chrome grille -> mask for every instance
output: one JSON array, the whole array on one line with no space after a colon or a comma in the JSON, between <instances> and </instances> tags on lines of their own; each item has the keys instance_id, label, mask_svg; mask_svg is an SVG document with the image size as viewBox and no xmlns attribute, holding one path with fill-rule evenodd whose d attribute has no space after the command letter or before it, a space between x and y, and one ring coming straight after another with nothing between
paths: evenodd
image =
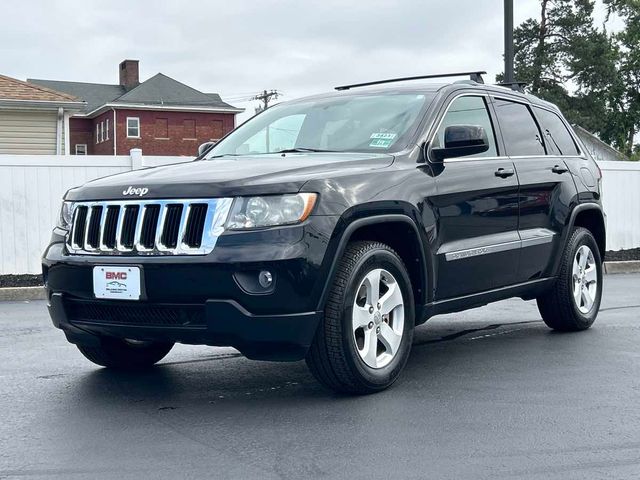
<instances>
[{"instance_id":1,"label":"chrome grille","mask_svg":"<svg viewBox=\"0 0 640 480\"><path fill-rule=\"evenodd\" d=\"M218 237L224 231L224 227L233 199L223 198L219 199L109 201L79 202L74 205L73 223L67 238L67 249L73 254L120 255L193 255L210 253L213 249Z\"/></svg>"}]
</instances>

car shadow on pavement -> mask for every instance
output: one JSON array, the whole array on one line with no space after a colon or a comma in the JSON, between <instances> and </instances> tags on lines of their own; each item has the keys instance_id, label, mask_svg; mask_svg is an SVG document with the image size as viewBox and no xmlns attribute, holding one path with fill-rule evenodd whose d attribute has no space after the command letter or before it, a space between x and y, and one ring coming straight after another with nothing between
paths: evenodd
<instances>
[{"instance_id":1,"label":"car shadow on pavement","mask_svg":"<svg viewBox=\"0 0 640 480\"><path fill-rule=\"evenodd\" d=\"M250 361L235 352L163 362L148 371L126 372L97 368L79 378L76 385L78 398L92 406L146 404L159 410L180 408L186 405L199 406L260 399L289 405L293 401L356 401L360 398L336 394L323 389L309 373L304 362L287 363ZM507 365L512 365L515 370L529 368L530 364L522 361L524 349L535 357L539 351L547 354L550 348L554 350L567 342L547 329L539 319L505 324L499 323L464 325L460 328L452 328L451 324L441 324L431 329L427 326L417 327L413 350L405 371L397 383L390 390L371 397L387 396L397 390L410 389L428 389L434 384L446 390L447 379L463 378L472 375L476 381L490 380Z\"/></svg>"}]
</instances>

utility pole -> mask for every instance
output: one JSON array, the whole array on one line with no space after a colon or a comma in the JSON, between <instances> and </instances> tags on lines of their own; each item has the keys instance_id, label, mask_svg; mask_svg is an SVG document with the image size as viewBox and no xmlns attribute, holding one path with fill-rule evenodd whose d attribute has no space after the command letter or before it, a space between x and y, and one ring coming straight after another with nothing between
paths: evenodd
<instances>
[{"instance_id":1,"label":"utility pole","mask_svg":"<svg viewBox=\"0 0 640 480\"><path fill-rule=\"evenodd\" d=\"M504 0L504 60L505 64L504 77L504 82L508 84L515 81L514 74L514 55L513 32L513 0Z\"/></svg>"},{"instance_id":2,"label":"utility pole","mask_svg":"<svg viewBox=\"0 0 640 480\"><path fill-rule=\"evenodd\" d=\"M251 100L255 100L262 101L263 105L256 108L255 113L257 114L267 109L270 101L279 97L280 93L276 90L266 91L268 90L263 90L263 92L252 97ZM265 141L266 151L269 152L270 150L270 138L269 125L267 125L265 133Z\"/></svg>"},{"instance_id":3,"label":"utility pole","mask_svg":"<svg viewBox=\"0 0 640 480\"><path fill-rule=\"evenodd\" d=\"M263 106L256 108L256 114L268 108L269 103L273 97L274 100L280 96L280 94L277 90L273 90L269 91L265 90L263 92L252 97L251 100L257 100L263 102Z\"/></svg>"}]
</instances>

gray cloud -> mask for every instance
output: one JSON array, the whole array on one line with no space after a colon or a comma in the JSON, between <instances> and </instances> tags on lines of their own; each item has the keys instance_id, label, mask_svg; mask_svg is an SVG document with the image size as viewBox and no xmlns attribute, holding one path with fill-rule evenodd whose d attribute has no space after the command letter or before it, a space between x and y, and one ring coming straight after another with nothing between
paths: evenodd
<instances>
[{"instance_id":1,"label":"gray cloud","mask_svg":"<svg viewBox=\"0 0 640 480\"><path fill-rule=\"evenodd\" d=\"M23 79L28 77L116 83L117 65L124 57L141 59L141 74L144 79L160 71L204 91L218 92L224 97L233 99L264 89L278 88L289 98L325 91L340 83L462 69L486 69L490 80L502 69L502 0L402 1L365 0L361 1L241 1L112 1L106 2L25 0L3 4L3 27L0 31L0 73ZM516 22L537 15L538 0L516 0ZM235 101L252 110L253 104Z\"/></svg>"}]
</instances>

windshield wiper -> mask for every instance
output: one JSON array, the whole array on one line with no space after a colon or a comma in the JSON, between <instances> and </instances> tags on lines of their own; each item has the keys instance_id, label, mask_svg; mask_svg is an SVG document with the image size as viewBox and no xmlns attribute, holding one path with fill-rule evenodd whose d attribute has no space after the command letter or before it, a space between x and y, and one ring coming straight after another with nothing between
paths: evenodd
<instances>
[{"instance_id":1,"label":"windshield wiper","mask_svg":"<svg viewBox=\"0 0 640 480\"><path fill-rule=\"evenodd\" d=\"M207 158L208 159L219 158L227 156L241 156L241 154L236 154L229 153L225 154L221 154L212 156Z\"/></svg>"},{"instance_id":2,"label":"windshield wiper","mask_svg":"<svg viewBox=\"0 0 640 480\"><path fill-rule=\"evenodd\" d=\"M338 152L334 150L319 149L309 148L299 147L295 147L297 148L284 149L277 152L275 153L294 153L315 152Z\"/></svg>"}]
</instances>

